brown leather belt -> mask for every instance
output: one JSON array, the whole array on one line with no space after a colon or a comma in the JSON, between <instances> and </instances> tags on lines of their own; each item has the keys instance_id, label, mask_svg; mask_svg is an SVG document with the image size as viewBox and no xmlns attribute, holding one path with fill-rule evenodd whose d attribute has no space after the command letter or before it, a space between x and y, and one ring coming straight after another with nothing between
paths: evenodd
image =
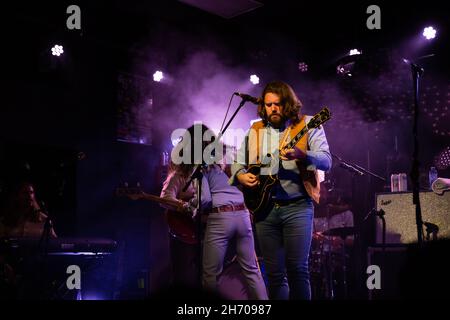
<instances>
[{"instance_id":1,"label":"brown leather belt","mask_svg":"<svg viewBox=\"0 0 450 320\"><path fill-rule=\"evenodd\" d=\"M239 211L246 210L246 207L244 203L240 203L242 204L232 205L226 205L218 207L213 208L210 212L213 213L229 212L234 211Z\"/></svg>"}]
</instances>

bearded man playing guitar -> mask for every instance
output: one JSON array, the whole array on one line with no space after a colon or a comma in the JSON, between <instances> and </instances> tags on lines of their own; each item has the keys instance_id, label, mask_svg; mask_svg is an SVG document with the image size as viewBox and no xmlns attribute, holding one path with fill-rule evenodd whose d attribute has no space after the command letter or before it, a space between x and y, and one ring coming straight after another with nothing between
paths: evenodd
<instances>
[{"instance_id":1,"label":"bearded man playing guitar","mask_svg":"<svg viewBox=\"0 0 450 320\"><path fill-rule=\"evenodd\" d=\"M329 119L329 112L326 107L315 117L301 115L300 111L302 104L290 86L283 82L278 81L267 84L262 93L262 99L258 106L258 114L262 120L254 123L238 153L237 161L231 167L230 185L242 184L246 205L253 214L256 225L256 234L263 257L268 283L270 299L311 299L308 259L311 243L314 211L313 200L319 202L320 186L317 170L328 171L331 167L332 160L324 129L319 125Z\"/></svg>"}]
</instances>

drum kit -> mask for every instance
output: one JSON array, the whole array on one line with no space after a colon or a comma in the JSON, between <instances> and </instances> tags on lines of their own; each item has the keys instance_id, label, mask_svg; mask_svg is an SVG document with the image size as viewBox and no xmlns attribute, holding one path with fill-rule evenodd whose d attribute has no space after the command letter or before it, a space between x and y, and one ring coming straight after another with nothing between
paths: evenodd
<instances>
[{"instance_id":1,"label":"drum kit","mask_svg":"<svg viewBox=\"0 0 450 320\"><path fill-rule=\"evenodd\" d=\"M339 194L344 193L334 188L330 188L325 184L322 192L321 204L315 208L314 228L312 238L309 262L311 280L312 298L321 300L326 299L343 299L348 298L347 270L349 255L348 248L353 244L353 236L356 235L356 228L353 227L353 221L343 217L350 215L352 216L349 205L340 200ZM333 191L333 196L330 196L331 190Z\"/></svg>"}]
</instances>

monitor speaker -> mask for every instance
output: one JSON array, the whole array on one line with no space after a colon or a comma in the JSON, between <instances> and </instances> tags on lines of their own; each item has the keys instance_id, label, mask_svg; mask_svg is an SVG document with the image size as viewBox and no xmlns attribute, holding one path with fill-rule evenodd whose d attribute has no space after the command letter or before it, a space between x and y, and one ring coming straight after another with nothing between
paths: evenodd
<instances>
[{"instance_id":1,"label":"monitor speaker","mask_svg":"<svg viewBox=\"0 0 450 320\"><path fill-rule=\"evenodd\" d=\"M376 195L376 210L384 210L386 223L386 244L406 244L418 242L415 205L413 203L413 196L412 192L400 192L398 193L385 193ZM419 192L422 216L422 221L424 222L423 231L424 240L450 238L450 192L446 192L442 195L438 195L432 192ZM377 218L376 225L376 244L382 244L382 224L381 219Z\"/></svg>"}]
</instances>

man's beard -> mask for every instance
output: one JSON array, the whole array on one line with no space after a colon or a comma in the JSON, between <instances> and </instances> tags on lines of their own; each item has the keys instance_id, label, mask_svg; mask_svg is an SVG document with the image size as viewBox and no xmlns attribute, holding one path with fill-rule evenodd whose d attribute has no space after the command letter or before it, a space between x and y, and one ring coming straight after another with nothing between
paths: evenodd
<instances>
[{"instance_id":1,"label":"man's beard","mask_svg":"<svg viewBox=\"0 0 450 320\"><path fill-rule=\"evenodd\" d=\"M284 119L282 115L278 113L274 114L272 114L268 117L268 121L275 127L279 127L280 126L284 123ZM279 117L274 117L277 116Z\"/></svg>"}]
</instances>

